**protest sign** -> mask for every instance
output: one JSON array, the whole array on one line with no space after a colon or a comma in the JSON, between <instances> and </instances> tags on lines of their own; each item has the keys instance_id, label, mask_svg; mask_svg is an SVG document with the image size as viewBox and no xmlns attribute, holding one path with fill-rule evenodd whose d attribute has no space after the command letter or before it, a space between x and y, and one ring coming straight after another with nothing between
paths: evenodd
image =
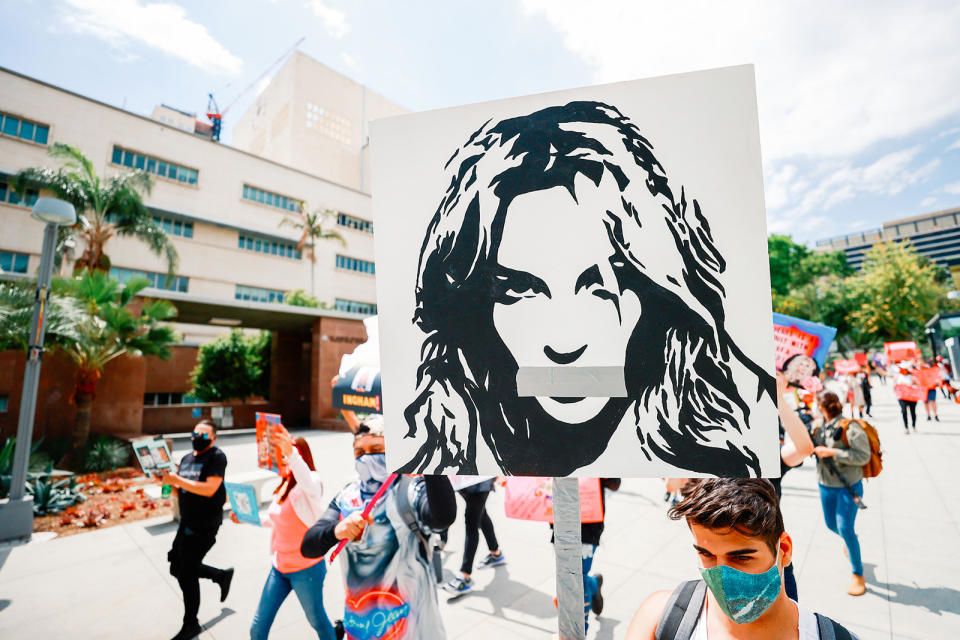
<instances>
[{"instance_id":1,"label":"protest sign","mask_svg":"<svg viewBox=\"0 0 960 640\"><path fill-rule=\"evenodd\" d=\"M554 495L553 478L545 477L507 477L505 483L505 514L508 518L554 523ZM580 518L581 523L603 522L603 505L600 482L598 478L579 478Z\"/></svg>"},{"instance_id":2,"label":"protest sign","mask_svg":"<svg viewBox=\"0 0 960 640\"><path fill-rule=\"evenodd\" d=\"M941 371L938 367L934 366L932 367L921 367L914 372L914 376L917 380L922 388L927 389L933 389L937 388L941 385L942 381Z\"/></svg>"},{"instance_id":3,"label":"protest sign","mask_svg":"<svg viewBox=\"0 0 960 640\"><path fill-rule=\"evenodd\" d=\"M854 358L857 363L862 366L866 366L868 361L866 353L859 352L854 353Z\"/></svg>"},{"instance_id":4,"label":"protest sign","mask_svg":"<svg viewBox=\"0 0 960 640\"><path fill-rule=\"evenodd\" d=\"M491 480L494 476L477 476L455 475L450 475L449 480L451 485L456 492L466 488Z\"/></svg>"},{"instance_id":5,"label":"protest sign","mask_svg":"<svg viewBox=\"0 0 960 640\"><path fill-rule=\"evenodd\" d=\"M383 119L372 123L373 183L378 303L388 468L405 473L557 476L774 476L779 469L769 274L753 67L742 66L523 97Z\"/></svg>"},{"instance_id":6,"label":"protest sign","mask_svg":"<svg viewBox=\"0 0 960 640\"><path fill-rule=\"evenodd\" d=\"M902 400L912 402L918 402L924 399L926 395L926 390L917 385L907 385L899 384L894 387L895 396L898 400Z\"/></svg>"},{"instance_id":7,"label":"protest sign","mask_svg":"<svg viewBox=\"0 0 960 640\"><path fill-rule=\"evenodd\" d=\"M143 473L148 476L159 477L163 471L173 471L175 466L165 440L153 438L144 438L132 442L131 445Z\"/></svg>"},{"instance_id":8,"label":"protest sign","mask_svg":"<svg viewBox=\"0 0 960 640\"><path fill-rule=\"evenodd\" d=\"M282 424L280 415L259 412L255 412L255 420L258 461L258 467L270 470L282 475L287 472L287 468L278 449L276 448L274 440L275 427Z\"/></svg>"},{"instance_id":9,"label":"protest sign","mask_svg":"<svg viewBox=\"0 0 960 640\"><path fill-rule=\"evenodd\" d=\"M224 486L233 511L240 522L261 526L259 510L259 498L254 487L248 484L224 482Z\"/></svg>"},{"instance_id":10,"label":"protest sign","mask_svg":"<svg viewBox=\"0 0 960 640\"><path fill-rule=\"evenodd\" d=\"M819 367L823 367L829 348L833 341L837 331L834 327L774 312L773 314L775 351L775 364L778 369L782 368L785 361L793 355L800 354L812 357Z\"/></svg>"},{"instance_id":11,"label":"protest sign","mask_svg":"<svg viewBox=\"0 0 960 640\"><path fill-rule=\"evenodd\" d=\"M860 372L861 368L858 362L853 359L845 359L843 360L834 360L833 365L835 370L838 374L847 375L855 374Z\"/></svg>"},{"instance_id":12,"label":"protest sign","mask_svg":"<svg viewBox=\"0 0 960 640\"><path fill-rule=\"evenodd\" d=\"M921 353L915 342L911 341L903 341L899 342L891 342L883 344L887 362L891 364L908 360L919 360L921 357Z\"/></svg>"},{"instance_id":13,"label":"protest sign","mask_svg":"<svg viewBox=\"0 0 960 640\"><path fill-rule=\"evenodd\" d=\"M333 404L334 408L366 413L382 413L381 398L381 379L379 366L357 365L340 375L339 379L333 389Z\"/></svg>"}]
</instances>

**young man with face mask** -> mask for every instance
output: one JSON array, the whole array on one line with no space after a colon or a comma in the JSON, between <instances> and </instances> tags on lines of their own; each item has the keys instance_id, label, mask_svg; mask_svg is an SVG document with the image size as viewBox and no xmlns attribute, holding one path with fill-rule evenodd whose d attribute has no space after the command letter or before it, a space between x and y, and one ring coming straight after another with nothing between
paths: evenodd
<instances>
[{"instance_id":1,"label":"young man with face mask","mask_svg":"<svg viewBox=\"0 0 960 640\"><path fill-rule=\"evenodd\" d=\"M342 540L350 541L338 559L345 575L346 599L343 626L348 638L405 640L444 638L445 633L439 613L436 592L437 585L423 540L432 533L448 528L454 522L456 514L455 494L448 479L442 476L398 477L365 519L361 513L389 475L386 466L382 418L378 416L363 421L355 434L353 450L357 477L340 491L317 522L305 534L301 547L302 556L312 558L323 556Z\"/></svg>"},{"instance_id":2,"label":"young man with face mask","mask_svg":"<svg viewBox=\"0 0 960 640\"><path fill-rule=\"evenodd\" d=\"M783 584L783 568L791 562L793 549L791 537L785 532L778 501L771 482L763 479L701 479L688 482L682 490L683 500L668 513L673 520L685 519L693 538L693 546L699 558L698 566L702 579L681 584L673 591L660 591L649 596L636 613L627 632L626 640L856 640L856 636L828 618L811 612L787 597Z\"/></svg>"},{"instance_id":3,"label":"young man with face mask","mask_svg":"<svg viewBox=\"0 0 960 640\"><path fill-rule=\"evenodd\" d=\"M179 527L168 557L171 573L178 581L183 594L184 606L183 627L172 640L186 640L196 637L202 630L197 617L200 601L199 578L205 578L219 584L222 603L228 594L234 571L232 568L223 570L205 565L201 562L215 542L217 533L222 521L226 493L223 484L227 462L225 454L215 446L216 432L213 422L205 418L195 426L191 437L193 450L182 458L176 474L164 473L159 481L171 486L178 496L180 515Z\"/></svg>"}]
</instances>

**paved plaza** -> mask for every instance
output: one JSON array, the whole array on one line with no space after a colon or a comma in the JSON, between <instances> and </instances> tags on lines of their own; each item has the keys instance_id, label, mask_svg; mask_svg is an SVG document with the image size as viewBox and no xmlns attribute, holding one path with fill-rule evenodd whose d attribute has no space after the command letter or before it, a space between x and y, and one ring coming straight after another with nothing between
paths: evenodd
<instances>
[{"instance_id":1,"label":"paved plaza","mask_svg":"<svg viewBox=\"0 0 960 640\"><path fill-rule=\"evenodd\" d=\"M866 483L864 498L869 507L857 520L869 592L857 599L844 593L850 574L839 537L829 532L822 521L813 462L809 461L785 477L783 506L787 527L796 545L794 560L801 602L844 623L864 639L947 639L960 637L960 491L955 478L960 458L960 406L941 401L942 422L927 422L920 407L919 434L904 435L890 386L875 388L874 424L879 428L885 451L883 475ZM18 547L0 547L0 638L21 640L66 638L167 639L178 630L183 607L177 583L169 574L166 558L177 525L161 518ZM625 480L619 493L608 494L606 529L593 567L604 576L605 610L599 620L591 616L588 638L622 638L637 606L651 592L697 576L697 560L684 525L667 520L660 480ZM555 630L553 550L547 525L505 519L500 491L487 502L508 564L476 573L474 591L450 603L441 591L441 610L450 639L549 638ZM237 569L229 599L221 605L217 586L203 580L200 616L205 639L244 639L270 565L269 530L225 522L207 563ZM306 435L330 496L353 471L350 434L309 431ZM292 597L280 608L271 637L294 640L313 636L298 602ZM255 468L255 447L251 436L225 436L218 443L230 459L227 475ZM338 566L332 569L325 585L325 600L331 619L342 613L343 589ZM444 561L448 577L459 565L463 537L462 518L453 526ZM177 456L184 454L187 441L179 440Z\"/></svg>"}]
</instances>

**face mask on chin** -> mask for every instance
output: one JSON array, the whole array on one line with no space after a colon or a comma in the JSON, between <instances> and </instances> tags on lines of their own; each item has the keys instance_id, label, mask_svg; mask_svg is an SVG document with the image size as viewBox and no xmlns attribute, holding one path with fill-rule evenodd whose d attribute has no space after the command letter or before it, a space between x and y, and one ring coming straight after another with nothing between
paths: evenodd
<instances>
[{"instance_id":1,"label":"face mask on chin","mask_svg":"<svg viewBox=\"0 0 960 640\"><path fill-rule=\"evenodd\" d=\"M699 568L701 576L714 596L720 608L729 619L738 624L746 624L754 621L767 611L779 595L781 589L780 562L779 546L774 565L768 570L759 574L753 574L740 571L728 566L720 565L707 569Z\"/></svg>"},{"instance_id":2,"label":"face mask on chin","mask_svg":"<svg viewBox=\"0 0 960 640\"><path fill-rule=\"evenodd\" d=\"M384 453L363 454L355 460L355 466L359 479L362 490L367 493L375 493L386 479L388 475Z\"/></svg>"}]
</instances>

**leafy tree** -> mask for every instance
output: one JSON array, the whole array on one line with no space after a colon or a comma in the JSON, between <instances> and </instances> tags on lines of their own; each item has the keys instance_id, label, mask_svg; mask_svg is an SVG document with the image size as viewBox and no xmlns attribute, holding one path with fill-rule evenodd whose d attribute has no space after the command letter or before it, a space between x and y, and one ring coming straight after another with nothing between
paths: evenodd
<instances>
[{"instance_id":1,"label":"leafy tree","mask_svg":"<svg viewBox=\"0 0 960 640\"><path fill-rule=\"evenodd\" d=\"M330 230L328 221L335 216L336 212L330 209L318 209L311 213L306 211L306 203L301 203L301 214L300 218L285 218L281 221L280 226L290 226L302 234L297 246L298 251L303 251L305 247L309 249L309 258L311 262L310 273L310 296L315 295L314 281L316 258L316 245L319 240L337 240L343 247L347 247L346 241L338 232Z\"/></svg>"},{"instance_id":2,"label":"leafy tree","mask_svg":"<svg viewBox=\"0 0 960 640\"><path fill-rule=\"evenodd\" d=\"M0 284L0 351L11 349L27 351L32 318L35 289L18 283L6 282ZM49 303L46 308L45 348L61 347L80 339L76 328L82 316L82 310L75 299L51 293Z\"/></svg>"},{"instance_id":3,"label":"leafy tree","mask_svg":"<svg viewBox=\"0 0 960 640\"><path fill-rule=\"evenodd\" d=\"M849 321L848 316L855 303L850 291L849 279L844 279L836 275L824 275L782 296L774 293L773 306L775 311L821 323L837 328L838 332L836 340L843 349L850 349L860 341L861 330Z\"/></svg>"},{"instance_id":4,"label":"leafy tree","mask_svg":"<svg viewBox=\"0 0 960 640\"><path fill-rule=\"evenodd\" d=\"M900 243L882 243L874 245L866 255L861 273L851 279L850 289L855 305L849 315L850 321L859 327L865 339L878 342L910 339L920 333L924 325L933 315L947 307L946 289L939 280L941 276L937 267L921 256L908 242Z\"/></svg>"},{"instance_id":5,"label":"leafy tree","mask_svg":"<svg viewBox=\"0 0 960 640\"><path fill-rule=\"evenodd\" d=\"M314 308L318 308L320 305L315 297L307 293L302 289L297 289L286 293L283 300L285 304L304 307Z\"/></svg>"},{"instance_id":6,"label":"leafy tree","mask_svg":"<svg viewBox=\"0 0 960 640\"><path fill-rule=\"evenodd\" d=\"M813 252L805 246L794 242L790 236L773 234L768 237L768 250L772 293L784 297L794 290L809 284L821 276L834 275L841 278L849 276L853 271L847 263L845 254L841 251L823 252Z\"/></svg>"},{"instance_id":7,"label":"leafy tree","mask_svg":"<svg viewBox=\"0 0 960 640\"><path fill-rule=\"evenodd\" d=\"M191 374L192 394L205 401L216 402L232 399L244 400L255 396L266 397L269 386L269 374L271 335L266 331L249 336L234 328L230 333L200 347L197 364Z\"/></svg>"},{"instance_id":8,"label":"leafy tree","mask_svg":"<svg viewBox=\"0 0 960 640\"><path fill-rule=\"evenodd\" d=\"M170 275L174 275L178 261L178 254L163 229L156 223L141 197L141 192L149 194L152 187L152 180L149 174L141 170L135 170L107 178L101 178L96 172L93 164L78 148L62 143L55 143L49 150L50 155L64 164L58 168L28 168L20 171L12 178L12 186L19 194L24 194L27 188L38 188L52 193L55 197L71 202L76 208L78 219L76 226L61 229L57 253L59 257L66 247L68 238L76 234L84 241L85 249L74 269L109 270L111 262L105 252L105 245L114 236L134 237L146 244L153 253L165 257Z\"/></svg>"},{"instance_id":9,"label":"leafy tree","mask_svg":"<svg viewBox=\"0 0 960 640\"><path fill-rule=\"evenodd\" d=\"M74 398L77 408L76 420L72 435L72 442L75 452L87 442L89 436L91 415L97 384L104 368L109 362L123 355L134 356L153 355L165 360L171 356L170 347L180 339L171 326L162 323L175 317L176 311L172 304L163 300L144 302L135 300L136 295L151 283L145 278L133 278L123 286L103 271L85 271L72 279L58 279L54 281L54 292L74 298L82 311L75 325L77 336L63 345L62 350L78 366Z\"/></svg>"}]
</instances>

